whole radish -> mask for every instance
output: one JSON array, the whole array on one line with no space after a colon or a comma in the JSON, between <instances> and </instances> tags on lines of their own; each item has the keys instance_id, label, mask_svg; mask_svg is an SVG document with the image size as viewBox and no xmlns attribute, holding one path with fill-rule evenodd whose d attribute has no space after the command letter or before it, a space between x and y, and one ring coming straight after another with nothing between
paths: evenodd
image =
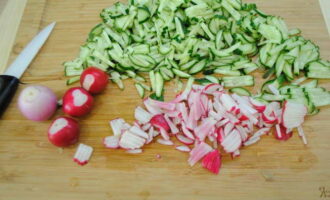
<instances>
[{"instance_id":1,"label":"whole radish","mask_svg":"<svg viewBox=\"0 0 330 200\"><path fill-rule=\"evenodd\" d=\"M56 119L55 119L52 123L48 130L48 138L51 143L57 146L62 147L68 146L74 144L78 141L80 129L79 131L79 125L77 121L71 118L67 117L60 117Z\"/></svg>"},{"instance_id":2,"label":"whole radish","mask_svg":"<svg viewBox=\"0 0 330 200\"><path fill-rule=\"evenodd\" d=\"M52 90L47 87L39 85L33 85L25 88L20 94L18 100L18 106L22 114L28 119L35 121L43 121L48 119L55 113L57 106L57 100L56 96Z\"/></svg>"},{"instance_id":3,"label":"whole radish","mask_svg":"<svg viewBox=\"0 0 330 200\"><path fill-rule=\"evenodd\" d=\"M92 94L97 94L102 92L106 87L108 83L109 77L107 73L98 68L94 67L88 67L90 68L85 69L81 75L80 80L81 86L85 89Z\"/></svg>"},{"instance_id":4,"label":"whole radish","mask_svg":"<svg viewBox=\"0 0 330 200\"><path fill-rule=\"evenodd\" d=\"M67 114L75 117L79 117L87 114L91 111L93 104L93 97L84 89L79 87L75 87L68 90L63 97L63 111Z\"/></svg>"}]
</instances>

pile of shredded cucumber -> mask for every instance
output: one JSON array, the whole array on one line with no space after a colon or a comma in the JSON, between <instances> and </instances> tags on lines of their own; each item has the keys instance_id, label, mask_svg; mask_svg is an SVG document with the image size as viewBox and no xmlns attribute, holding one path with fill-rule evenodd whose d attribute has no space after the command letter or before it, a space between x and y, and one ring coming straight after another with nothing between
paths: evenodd
<instances>
[{"instance_id":1,"label":"pile of shredded cucumber","mask_svg":"<svg viewBox=\"0 0 330 200\"><path fill-rule=\"evenodd\" d=\"M295 29L289 30L282 18L265 14L259 10L255 4L242 3L241 0L131 0L126 4L119 2L101 11L100 15L102 22L94 27L89 34L85 44L81 46L79 55L76 59L64 63L66 76L72 76L68 81L68 85L79 80L79 76L87 66L94 66L108 72L111 76L111 80L119 86L119 88L124 89L123 79L133 78L140 97L144 97L146 91L153 91L157 97L161 97L164 90L164 83L173 79L180 85L180 78L188 78L200 72L204 74L205 78L195 79L200 83L207 84L212 82L221 83L226 87L241 87L254 85L254 77L248 74L258 69L265 70L265 77L274 76L281 80L292 81L304 72L307 78L330 79L330 62L320 59L319 48L312 42L299 35L301 30ZM150 79L150 87L146 80L142 74L148 74ZM274 87L280 88L283 84L273 84ZM330 99L330 95L326 91L326 98ZM222 74L220 78L212 74ZM268 92L264 89L263 94Z\"/></svg>"}]
</instances>

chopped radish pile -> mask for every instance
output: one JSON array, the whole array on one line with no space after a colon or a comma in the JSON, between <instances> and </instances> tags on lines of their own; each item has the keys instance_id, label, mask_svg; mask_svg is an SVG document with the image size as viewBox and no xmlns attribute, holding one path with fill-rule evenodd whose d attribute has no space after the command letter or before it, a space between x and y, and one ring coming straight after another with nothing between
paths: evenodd
<instances>
[{"instance_id":1,"label":"chopped radish pile","mask_svg":"<svg viewBox=\"0 0 330 200\"><path fill-rule=\"evenodd\" d=\"M302 104L295 103L288 101L284 102L283 108L279 102L271 102L267 104L260 102L252 97L242 96L227 93L220 84L211 84L206 86L194 85L188 85L187 88L181 93L177 95L175 99L169 102L163 102L147 98L143 101L145 108L138 106L135 110L134 116L136 120L132 126L128 124L121 118L112 120L110 124L112 128L114 136L109 136L104 139L104 145L108 148L121 148L126 149L128 153L142 153L142 147L152 141L156 136L161 135L156 141L163 145L174 146L175 149L182 152L189 152L189 156L188 163L192 166L202 160L202 166L213 173L218 174L222 163L220 149L230 154L232 158L240 156L240 148L251 145L258 142L264 134L269 134L274 127L274 137L279 140L287 140L292 137L293 128L297 128L299 135L306 145L307 141L301 125L307 112L307 108ZM172 137L176 137L176 141L171 141ZM273 93L278 93L275 89ZM180 144L176 145L177 140Z\"/></svg>"},{"instance_id":2,"label":"chopped radish pile","mask_svg":"<svg viewBox=\"0 0 330 200\"><path fill-rule=\"evenodd\" d=\"M93 152L93 148L92 147L81 143L82 144L79 144L78 148L74 156L74 159L73 157L74 162L78 163L78 164L83 166L83 165L87 164Z\"/></svg>"}]
</instances>

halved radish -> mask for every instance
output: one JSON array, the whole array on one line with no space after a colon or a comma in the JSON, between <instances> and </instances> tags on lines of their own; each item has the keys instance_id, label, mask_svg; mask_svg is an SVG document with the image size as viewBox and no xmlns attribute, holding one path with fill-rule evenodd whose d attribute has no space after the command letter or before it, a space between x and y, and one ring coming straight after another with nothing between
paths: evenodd
<instances>
[{"instance_id":1,"label":"halved radish","mask_svg":"<svg viewBox=\"0 0 330 200\"><path fill-rule=\"evenodd\" d=\"M97 94L103 91L106 87L108 83L109 79L109 77L107 73L100 69L95 67L87 67L89 68L85 69L81 75L80 80L81 86L85 89L92 94Z\"/></svg>"},{"instance_id":2,"label":"halved radish","mask_svg":"<svg viewBox=\"0 0 330 200\"><path fill-rule=\"evenodd\" d=\"M77 121L71 118L67 117L60 117L56 119L55 119L51 125L48 130L48 138L51 143L57 146L62 147L68 146L74 144L78 141L79 137L79 125Z\"/></svg>"},{"instance_id":3,"label":"halved radish","mask_svg":"<svg viewBox=\"0 0 330 200\"><path fill-rule=\"evenodd\" d=\"M221 166L221 156L218 150L217 149L210 152L204 157L202 162L202 166L210 171L215 174L218 174Z\"/></svg>"},{"instance_id":4,"label":"halved radish","mask_svg":"<svg viewBox=\"0 0 330 200\"><path fill-rule=\"evenodd\" d=\"M117 149L119 146L119 136L107 136L109 137L106 137L103 139L103 143L106 148L115 149Z\"/></svg>"},{"instance_id":5,"label":"halved radish","mask_svg":"<svg viewBox=\"0 0 330 200\"><path fill-rule=\"evenodd\" d=\"M87 114L91 111L93 104L93 98L85 89L78 87L77 87L69 89L64 95L63 98L63 111L67 114L72 116L79 117Z\"/></svg>"},{"instance_id":6,"label":"halved radish","mask_svg":"<svg viewBox=\"0 0 330 200\"><path fill-rule=\"evenodd\" d=\"M307 113L307 109L305 105L289 101L285 101L284 104L283 108L282 121L284 127L289 128L295 128L301 125L302 124Z\"/></svg>"},{"instance_id":7,"label":"halved radish","mask_svg":"<svg viewBox=\"0 0 330 200\"><path fill-rule=\"evenodd\" d=\"M192 140L180 134L177 134L176 137L180 142L186 145L190 145L194 143L194 140Z\"/></svg>"}]
</instances>

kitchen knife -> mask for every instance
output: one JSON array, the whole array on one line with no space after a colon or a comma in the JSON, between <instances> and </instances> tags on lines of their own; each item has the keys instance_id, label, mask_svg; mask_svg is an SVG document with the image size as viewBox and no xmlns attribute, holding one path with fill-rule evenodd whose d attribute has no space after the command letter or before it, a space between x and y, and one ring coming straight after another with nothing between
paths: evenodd
<instances>
[{"instance_id":1,"label":"kitchen knife","mask_svg":"<svg viewBox=\"0 0 330 200\"><path fill-rule=\"evenodd\" d=\"M36 35L30 42L22 51L18 56L14 62L8 68L3 75L0 75L0 118L4 112L12 99L18 87L20 78L26 69L32 61L47 39L55 26L56 22L50 24Z\"/></svg>"}]
</instances>

